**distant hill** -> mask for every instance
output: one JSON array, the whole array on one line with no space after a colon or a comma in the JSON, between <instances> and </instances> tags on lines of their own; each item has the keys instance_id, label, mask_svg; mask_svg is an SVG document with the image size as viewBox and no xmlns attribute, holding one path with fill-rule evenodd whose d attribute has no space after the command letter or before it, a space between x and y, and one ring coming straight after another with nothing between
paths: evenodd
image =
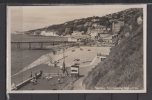
<instances>
[{"instance_id":1,"label":"distant hill","mask_svg":"<svg viewBox=\"0 0 152 100\"><path fill-rule=\"evenodd\" d=\"M140 26L137 22L137 16L142 16L142 10L140 10L133 14L132 18L125 19L127 24L128 23L131 24L131 31L126 31L127 28L128 30L128 26L124 26L119 34L119 43L111 49L110 55L102 62L97 65L88 75L85 79L84 78L83 84L86 88L87 89L100 89L102 88L107 89L111 87L117 88L122 87L126 87L139 89L143 89L143 24L140 24ZM131 10L126 10L126 12L130 11ZM131 16L127 14L129 13L125 13L128 15L126 16ZM120 12L119 14L123 13L124 12Z\"/></svg>"},{"instance_id":2,"label":"distant hill","mask_svg":"<svg viewBox=\"0 0 152 100\"><path fill-rule=\"evenodd\" d=\"M55 34L62 35L68 35L72 34L73 31L84 31L84 33L85 35L89 27L92 27L93 24L97 24L108 27L111 27L112 21L121 21L128 22L127 20L132 18L136 12L140 11L142 9L138 8L132 8L130 9L126 9L126 10L111 14L109 14L105 16L101 17L95 16L86 18L78 19L66 22L61 24L53 25L46 27L38 29L26 31L25 33L31 35L35 33L33 32L38 32L38 33L42 31L49 31L47 32L52 31L57 33Z\"/></svg>"}]
</instances>

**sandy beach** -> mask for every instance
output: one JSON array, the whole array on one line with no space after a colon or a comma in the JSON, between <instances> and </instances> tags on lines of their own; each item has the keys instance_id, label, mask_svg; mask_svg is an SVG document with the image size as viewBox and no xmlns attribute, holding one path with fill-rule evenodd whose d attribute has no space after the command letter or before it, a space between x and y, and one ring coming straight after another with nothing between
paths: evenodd
<instances>
[{"instance_id":1,"label":"sandy beach","mask_svg":"<svg viewBox=\"0 0 152 100\"><path fill-rule=\"evenodd\" d=\"M108 55L110 51L110 47L90 47L84 46L86 47L72 47L64 50L65 61L66 63L66 67L69 67L75 63L80 63L80 74L84 76L86 76L91 69L99 62L100 62L100 59L97 59L97 53L100 53L104 55ZM35 60L12 76L12 82L16 84L20 83L21 82L30 77L31 71L33 74L40 71L41 70L45 73L58 73L60 69L58 68L54 68L52 63L50 62L58 61L60 62L56 65L58 66L62 66L63 60L63 50L61 50L56 54L55 55L51 52L47 53L42 55L36 59ZM79 81L83 80L84 77L83 77L79 79ZM79 61L75 61L75 59L79 59Z\"/></svg>"}]
</instances>

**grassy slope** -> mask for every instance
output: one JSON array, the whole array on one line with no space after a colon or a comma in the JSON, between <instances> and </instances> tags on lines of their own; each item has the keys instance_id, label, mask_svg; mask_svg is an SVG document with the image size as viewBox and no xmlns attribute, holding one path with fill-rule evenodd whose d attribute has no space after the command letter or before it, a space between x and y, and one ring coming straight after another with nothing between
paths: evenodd
<instances>
[{"instance_id":1,"label":"grassy slope","mask_svg":"<svg viewBox=\"0 0 152 100\"><path fill-rule=\"evenodd\" d=\"M104 62L102 62L91 71L88 75L88 76L83 82L87 89L94 89L95 86L100 87L135 87L139 89L143 88L143 48L143 31L142 26L140 26L136 28L129 37L124 38L120 43L120 44L113 47L109 56Z\"/></svg>"}]
</instances>

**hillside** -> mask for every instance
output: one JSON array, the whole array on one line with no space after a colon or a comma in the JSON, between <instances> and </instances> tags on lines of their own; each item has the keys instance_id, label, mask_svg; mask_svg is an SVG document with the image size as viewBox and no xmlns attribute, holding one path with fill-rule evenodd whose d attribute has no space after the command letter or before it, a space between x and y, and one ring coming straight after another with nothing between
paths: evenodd
<instances>
[{"instance_id":1,"label":"hillside","mask_svg":"<svg viewBox=\"0 0 152 100\"><path fill-rule=\"evenodd\" d=\"M113 21L117 22L118 21L122 21L127 22L127 20L133 17L135 13L139 11L140 10L142 9L138 8L132 8L130 9L126 9L126 10L111 14L109 14L105 16L100 17L98 16L89 17L87 18L77 19L60 24L54 25L53 25L46 27L34 30L30 30L24 33L31 35L35 33L33 32L41 33L39 32L45 31L49 32L52 31L59 35L71 35L73 31L79 31L79 32L83 31L85 35L86 33L87 35L87 31L89 27L94 28L96 27L93 27L93 24L97 24L108 27L111 27L111 25Z\"/></svg>"},{"instance_id":2,"label":"hillside","mask_svg":"<svg viewBox=\"0 0 152 100\"><path fill-rule=\"evenodd\" d=\"M102 62L93 69L84 80L83 83L86 89L110 89L115 88L128 87L134 89L143 89L143 26L142 24L138 25L136 21L137 16L142 15L142 11L139 11L134 14L133 18L128 19L127 18L126 23L130 23L132 25L132 29L128 35L127 31L126 31L128 27L126 26L124 26L119 34L119 42L115 47L111 48L111 51L109 56Z\"/></svg>"}]
</instances>

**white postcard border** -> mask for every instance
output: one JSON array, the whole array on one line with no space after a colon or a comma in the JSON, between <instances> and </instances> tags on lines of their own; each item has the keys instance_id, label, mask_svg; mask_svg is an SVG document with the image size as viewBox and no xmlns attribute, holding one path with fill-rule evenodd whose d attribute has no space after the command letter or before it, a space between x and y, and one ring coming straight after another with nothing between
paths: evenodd
<instances>
[{"instance_id":1,"label":"white postcard border","mask_svg":"<svg viewBox=\"0 0 152 100\"><path fill-rule=\"evenodd\" d=\"M10 13L11 13L10 11L11 7L16 7L14 6L7 6L7 53L6 64L7 66L6 70L7 68L6 76L7 80L6 78L7 93L146 93L147 89L147 81L146 83L147 77L147 4L118 4L120 5L115 4L111 4L111 5L120 6L126 5L135 7L139 8L143 8L143 15L144 21L143 26L144 28L143 33L144 31L143 36L143 41L144 47L143 45L144 60L143 58L144 64L143 63L144 72L143 70L144 74L143 73L144 81L144 89L142 90L20 90L14 91L16 90L11 90L11 43L10 45L11 37L10 33L11 28ZM74 6L76 5L71 5ZM31 7L33 7L32 5Z\"/></svg>"}]
</instances>

